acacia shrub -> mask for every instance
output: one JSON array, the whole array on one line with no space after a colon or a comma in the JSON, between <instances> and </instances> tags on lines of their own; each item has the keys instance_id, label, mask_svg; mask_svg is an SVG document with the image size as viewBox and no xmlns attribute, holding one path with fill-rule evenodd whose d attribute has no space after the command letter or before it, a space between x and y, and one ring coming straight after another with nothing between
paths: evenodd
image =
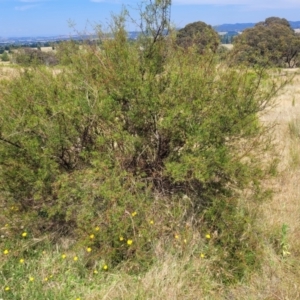
<instances>
[{"instance_id":1,"label":"acacia shrub","mask_svg":"<svg viewBox=\"0 0 300 300\"><path fill-rule=\"evenodd\" d=\"M83 44L79 52L67 47L68 66L55 75L46 67L33 67L21 72L19 77L10 82L1 82L0 97L0 185L8 208L13 205L18 207L17 218L38 235L44 231L75 235L79 242L97 249L91 259L104 259L112 265L131 260L134 271L148 266L154 258L157 240L164 238L173 245L172 237L176 234L188 239L191 234L186 224L192 224L199 232L210 231L219 232L216 242L224 246L231 235L230 255L222 258L231 257L226 273L237 260L247 266L254 266L253 259L245 262L241 253L248 250L238 241L254 239L250 232L244 233L250 219L236 213L239 190L246 187L259 185L259 179L264 175L258 149L265 147L262 135L263 128L258 119L258 113L266 108L277 88L276 84L269 81L264 70L232 69L216 61L211 54L199 56L197 48L191 46L186 52L178 47L173 39L161 36L154 40L147 38L132 43L127 40L127 34L121 23L113 29L113 39L104 39L100 46ZM226 228L227 220L237 220L239 230L233 235L234 228ZM92 241L88 236L98 226L101 232ZM185 244L175 244L176 251L182 250ZM253 253L257 244L251 243L252 247Z\"/></svg>"}]
</instances>

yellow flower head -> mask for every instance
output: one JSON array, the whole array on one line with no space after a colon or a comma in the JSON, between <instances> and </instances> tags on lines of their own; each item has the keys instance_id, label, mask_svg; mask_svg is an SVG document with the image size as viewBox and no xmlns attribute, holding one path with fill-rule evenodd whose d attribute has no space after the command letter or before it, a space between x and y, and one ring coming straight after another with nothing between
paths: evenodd
<instances>
[{"instance_id":1,"label":"yellow flower head","mask_svg":"<svg viewBox=\"0 0 300 300\"><path fill-rule=\"evenodd\" d=\"M187 241L188 240L184 239L184 243L187 243Z\"/></svg>"},{"instance_id":2,"label":"yellow flower head","mask_svg":"<svg viewBox=\"0 0 300 300\"><path fill-rule=\"evenodd\" d=\"M8 291L11 289L9 287L4 287L6 288L3 290Z\"/></svg>"},{"instance_id":3,"label":"yellow flower head","mask_svg":"<svg viewBox=\"0 0 300 300\"><path fill-rule=\"evenodd\" d=\"M27 232L23 232L22 234L23 235L21 236L25 238L27 236Z\"/></svg>"},{"instance_id":4,"label":"yellow flower head","mask_svg":"<svg viewBox=\"0 0 300 300\"><path fill-rule=\"evenodd\" d=\"M91 246L90 248L89 246L86 250L88 251L86 252L91 252L92 250Z\"/></svg>"},{"instance_id":5,"label":"yellow flower head","mask_svg":"<svg viewBox=\"0 0 300 300\"><path fill-rule=\"evenodd\" d=\"M205 258L205 254L201 253L200 256L201 258Z\"/></svg>"},{"instance_id":6,"label":"yellow flower head","mask_svg":"<svg viewBox=\"0 0 300 300\"><path fill-rule=\"evenodd\" d=\"M124 238L122 236L119 238L121 242L122 240L123 242Z\"/></svg>"},{"instance_id":7,"label":"yellow flower head","mask_svg":"<svg viewBox=\"0 0 300 300\"><path fill-rule=\"evenodd\" d=\"M24 263L24 259L20 259L19 261L22 265Z\"/></svg>"},{"instance_id":8,"label":"yellow flower head","mask_svg":"<svg viewBox=\"0 0 300 300\"><path fill-rule=\"evenodd\" d=\"M9 252L9 250L5 249L3 252L4 255L7 255Z\"/></svg>"},{"instance_id":9,"label":"yellow flower head","mask_svg":"<svg viewBox=\"0 0 300 300\"><path fill-rule=\"evenodd\" d=\"M44 281L48 281L48 280L47 276L45 279L44 277Z\"/></svg>"},{"instance_id":10,"label":"yellow flower head","mask_svg":"<svg viewBox=\"0 0 300 300\"><path fill-rule=\"evenodd\" d=\"M95 237L94 233L93 235L92 233L89 237L91 238L89 239L94 239Z\"/></svg>"},{"instance_id":11,"label":"yellow flower head","mask_svg":"<svg viewBox=\"0 0 300 300\"><path fill-rule=\"evenodd\" d=\"M78 261L78 257L76 255L73 259L74 261Z\"/></svg>"},{"instance_id":12,"label":"yellow flower head","mask_svg":"<svg viewBox=\"0 0 300 300\"><path fill-rule=\"evenodd\" d=\"M34 277L31 277L30 276L29 281L33 282L34 281Z\"/></svg>"},{"instance_id":13,"label":"yellow flower head","mask_svg":"<svg viewBox=\"0 0 300 300\"><path fill-rule=\"evenodd\" d=\"M176 234L175 237L175 239L179 239L179 235Z\"/></svg>"},{"instance_id":14,"label":"yellow flower head","mask_svg":"<svg viewBox=\"0 0 300 300\"><path fill-rule=\"evenodd\" d=\"M104 265L103 268L103 270L108 270L108 266L106 265Z\"/></svg>"},{"instance_id":15,"label":"yellow flower head","mask_svg":"<svg viewBox=\"0 0 300 300\"><path fill-rule=\"evenodd\" d=\"M130 245L128 246L132 245L133 241L134 240L128 239L127 241L127 245Z\"/></svg>"},{"instance_id":16,"label":"yellow flower head","mask_svg":"<svg viewBox=\"0 0 300 300\"><path fill-rule=\"evenodd\" d=\"M97 225L95 228L95 231L99 231L100 229L99 225L98 227Z\"/></svg>"},{"instance_id":17,"label":"yellow flower head","mask_svg":"<svg viewBox=\"0 0 300 300\"><path fill-rule=\"evenodd\" d=\"M135 216L137 215L137 212L135 211L131 214L133 218Z\"/></svg>"},{"instance_id":18,"label":"yellow flower head","mask_svg":"<svg viewBox=\"0 0 300 300\"><path fill-rule=\"evenodd\" d=\"M207 234L205 235L206 239L210 239L211 238L210 234Z\"/></svg>"},{"instance_id":19,"label":"yellow flower head","mask_svg":"<svg viewBox=\"0 0 300 300\"><path fill-rule=\"evenodd\" d=\"M151 219L149 223L152 225L154 224L154 221L152 220Z\"/></svg>"},{"instance_id":20,"label":"yellow flower head","mask_svg":"<svg viewBox=\"0 0 300 300\"><path fill-rule=\"evenodd\" d=\"M63 259L67 258L66 257L66 254L62 254L61 257Z\"/></svg>"},{"instance_id":21,"label":"yellow flower head","mask_svg":"<svg viewBox=\"0 0 300 300\"><path fill-rule=\"evenodd\" d=\"M94 274L98 274L98 271L96 270L93 271Z\"/></svg>"}]
</instances>

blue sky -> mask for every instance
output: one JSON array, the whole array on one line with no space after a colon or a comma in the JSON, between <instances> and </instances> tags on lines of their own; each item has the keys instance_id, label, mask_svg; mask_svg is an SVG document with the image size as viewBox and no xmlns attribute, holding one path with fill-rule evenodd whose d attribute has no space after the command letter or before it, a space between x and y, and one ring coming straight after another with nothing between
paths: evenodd
<instances>
[{"instance_id":1,"label":"blue sky","mask_svg":"<svg viewBox=\"0 0 300 300\"><path fill-rule=\"evenodd\" d=\"M123 1L115 0L0 0L0 37L17 36L27 36L71 34L75 31L69 27L69 21L75 24L75 28L80 32L86 31L91 34L93 26L99 24L106 27L109 22L111 13L120 13L122 5L126 5L136 18L137 12L134 8L142 1L134 0L127 0ZM171 18L173 24L177 27L183 27L188 23L196 21L203 21L211 25L216 25L226 23L237 23L256 22L261 21L270 16L276 16L287 19L291 21L300 21L300 0L173 0ZM132 25L129 30L136 30Z\"/></svg>"}]
</instances>

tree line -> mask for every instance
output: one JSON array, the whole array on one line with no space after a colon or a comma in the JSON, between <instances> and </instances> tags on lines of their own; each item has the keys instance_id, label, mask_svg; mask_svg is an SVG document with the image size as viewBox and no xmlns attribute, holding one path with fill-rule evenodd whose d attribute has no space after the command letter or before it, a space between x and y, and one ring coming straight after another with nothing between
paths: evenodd
<instances>
[{"instance_id":1,"label":"tree line","mask_svg":"<svg viewBox=\"0 0 300 300\"><path fill-rule=\"evenodd\" d=\"M232 38L234 47L230 54L231 60L235 64L262 65L280 67L288 67L290 68L299 66L300 55L300 35L295 33L289 22L285 18L271 17L263 21L256 24L253 28L249 28L245 30L240 34ZM204 49L216 52L219 48L220 44L220 40L212 27L202 22L197 22L189 24L178 32L177 38L180 45L184 47L195 45L201 53ZM227 41L226 36L221 38L221 41Z\"/></svg>"},{"instance_id":2,"label":"tree line","mask_svg":"<svg viewBox=\"0 0 300 300\"><path fill-rule=\"evenodd\" d=\"M195 46L200 54L208 50L214 53L219 52L223 58L227 49L219 47L221 43L234 43L234 50L230 53L231 59L233 64L244 63L254 65L266 65L280 67L288 67L290 68L299 66L300 39L300 35L295 33L287 20L283 18L271 17L263 21L258 23L252 28L248 28L241 33L235 36L232 34L220 37L212 27L201 21L188 24L183 28L176 32L176 36L177 44L184 48ZM9 57L5 51L10 53L11 60L15 63L23 65L38 64L55 65L60 63L59 55L54 52L42 52L39 44L37 44L37 49L32 49L33 45L30 47L19 47L1 46L0 51L3 61L8 61ZM64 47L61 43L51 44L53 48L59 49ZM84 41L72 41L73 44L81 45ZM102 43L100 41L91 41L92 44Z\"/></svg>"}]
</instances>

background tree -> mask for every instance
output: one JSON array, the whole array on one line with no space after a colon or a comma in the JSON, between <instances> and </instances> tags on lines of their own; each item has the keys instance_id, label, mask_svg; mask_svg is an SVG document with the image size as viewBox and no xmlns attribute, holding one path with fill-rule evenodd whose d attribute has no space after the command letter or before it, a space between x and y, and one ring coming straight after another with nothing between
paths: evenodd
<instances>
[{"instance_id":1,"label":"background tree","mask_svg":"<svg viewBox=\"0 0 300 300\"><path fill-rule=\"evenodd\" d=\"M235 38L234 43L235 47L233 53L234 56L237 61L245 61L254 64L266 64L278 66L284 66L293 67L297 65L298 61L297 57L300 50L300 37L296 35L294 31L287 20L275 17L271 17L262 22L257 23L253 28L246 29L242 34Z\"/></svg>"},{"instance_id":2,"label":"background tree","mask_svg":"<svg viewBox=\"0 0 300 300\"><path fill-rule=\"evenodd\" d=\"M4 51L1 57L2 61L6 62L10 60L8 53L5 51Z\"/></svg>"},{"instance_id":3,"label":"background tree","mask_svg":"<svg viewBox=\"0 0 300 300\"><path fill-rule=\"evenodd\" d=\"M199 22L190 23L183 28L178 31L177 38L177 44L185 48L195 45L197 46L199 52L203 53L204 49L210 49L215 53L220 43L220 39L217 32L209 25L203 22L199 21Z\"/></svg>"}]
</instances>

